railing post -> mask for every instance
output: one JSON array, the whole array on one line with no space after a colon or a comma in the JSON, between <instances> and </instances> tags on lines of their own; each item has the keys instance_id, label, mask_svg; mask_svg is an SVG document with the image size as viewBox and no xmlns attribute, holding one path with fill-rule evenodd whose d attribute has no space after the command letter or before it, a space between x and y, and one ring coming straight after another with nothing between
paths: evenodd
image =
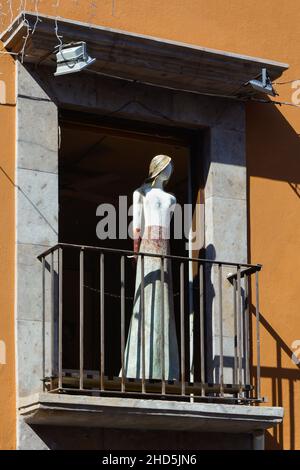
<instances>
[{"instance_id":1,"label":"railing post","mask_svg":"<svg viewBox=\"0 0 300 470\"><path fill-rule=\"evenodd\" d=\"M249 334L249 317L250 313L249 302L249 279L248 275L245 275L245 297L244 302L245 302L244 306L245 330L245 379L246 385L250 385L250 366L249 362L250 358L250 347L249 343L250 339Z\"/></svg>"},{"instance_id":2,"label":"railing post","mask_svg":"<svg viewBox=\"0 0 300 470\"><path fill-rule=\"evenodd\" d=\"M101 252L100 257L100 390L103 391L104 389L104 380L105 358L105 337L104 330L105 326L104 315L104 309L105 305L104 300L105 300L104 295L105 295L104 290L104 254L105 253Z\"/></svg>"},{"instance_id":3,"label":"railing post","mask_svg":"<svg viewBox=\"0 0 300 470\"><path fill-rule=\"evenodd\" d=\"M55 295L55 283L54 260L54 254L52 251L50 256L51 262L50 268L51 284L51 314L50 337L50 374L51 376L50 381L50 385L51 391L54 386L53 382L55 373L55 306L56 302Z\"/></svg>"},{"instance_id":4,"label":"railing post","mask_svg":"<svg viewBox=\"0 0 300 470\"><path fill-rule=\"evenodd\" d=\"M58 252L58 264L59 286L59 305L58 334L58 388L62 390L62 368L63 346L63 331L62 333L63 325L63 249L59 247Z\"/></svg>"},{"instance_id":5,"label":"railing post","mask_svg":"<svg viewBox=\"0 0 300 470\"><path fill-rule=\"evenodd\" d=\"M204 264L200 263L199 268L199 299L200 329L200 363L201 371L200 369L201 379L201 395L205 397L205 340L205 336L204 327L205 329L204 320L204 272L203 265Z\"/></svg>"},{"instance_id":6,"label":"railing post","mask_svg":"<svg viewBox=\"0 0 300 470\"><path fill-rule=\"evenodd\" d=\"M220 375L219 373L220 379L220 395L223 396L224 392L224 371L223 350L223 308L222 301L223 303L222 296L222 265L218 263L218 282L219 304L219 332L220 338L219 336L220 354Z\"/></svg>"},{"instance_id":7,"label":"railing post","mask_svg":"<svg viewBox=\"0 0 300 470\"><path fill-rule=\"evenodd\" d=\"M261 397L261 384L260 363L260 319L259 298L259 273L257 270L255 274L256 292L256 339L257 361L257 378L256 376L257 382L257 398L260 399Z\"/></svg>"},{"instance_id":8,"label":"railing post","mask_svg":"<svg viewBox=\"0 0 300 470\"><path fill-rule=\"evenodd\" d=\"M238 348L237 346L238 352L238 375L239 391L239 395L241 398L242 390L242 339L241 316L241 271L240 266L238 266L237 271L237 332Z\"/></svg>"},{"instance_id":9,"label":"railing post","mask_svg":"<svg viewBox=\"0 0 300 470\"><path fill-rule=\"evenodd\" d=\"M82 248L80 251L80 308L79 341L80 341L79 348L80 356L79 360L80 368L80 374L79 387L82 391L83 387L83 383L84 363L84 251Z\"/></svg>"},{"instance_id":10,"label":"railing post","mask_svg":"<svg viewBox=\"0 0 300 470\"><path fill-rule=\"evenodd\" d=\"M184 397L185 393L185 342L184 319L184 305L185 301L184 296L184 264L182 261L180 264L180 342L181 348L180 346L181 352L181 393Z\"/></svg>"},{"instance_id":11,"label":"railing post","mask_svg":"<svg viewBox=\"0 0 300 470\"><path fill-rule=\"evenodd\" d=\"M141 336L140 341L141 339L141 353L142 385L142 393L145 393L145 339L145 315L144 294L144 257L145 256L141 255L141 299L140 297L141 303L141 327L140 332Z\"/></svg>"},{"instance_id":12,"label":"railing post","mask_svg":"<svg viewBox=\"0 0 300 470\"><path fill-rule=\"evenodd\" d=\"M189 291L188 289L189 295L189 383L193 383L195 379L194 376L194 310L193 287L193 262L189 260L188 263L188 269L189 277L188 275L189 283Z\"/></svg>"},{"instance_id":13,"label":"railing post","mask_svg":"<svg viewBox=\"0 0 300 470\"><path fill-rule=\"evenodd\" d=\"M125 393L125 376L124 364L125 342L125 258L123 255L121 258L121 391Z\"/></svg>"},{"instance_id":14,"label":"railing post","mask_svg":"<svg viewBox=\"0 0 300 470\"><path fill-rule=\"evenodd\" d=\"M42 328L42 359L43 387L43 391L47 390L46 389L45 383L46 371L46 348L45 344L46 336L46 310L45 289L45 257L43 257L42 260L42 323L43 321Z\"/></svg>"},{"instance_id":15,"label":"railing post","mask_svg":"<svg viewBox=\"0 0 300 470\"><path fill-rule=\"evenodd\" d=\"M233 377L234 385L237 385L238 381L238 376L237 372L238 366L238 342L237 321L237 281L234 277L233 282L233 301L234 321L234 364Z\"/></svg>"},{"instance_id":16,"label":"railing post","mask_svg":"<svg viewBox=\"0 0 300 470\"><path fill-rule=\"evenodd\" d=\"M165 325L164 298L164 284L165 280L164 267L165 259L162 255L161 260L161 301L162 305L161 312L161 325L162 331L161 352L161 361L162 381L162 395L165 395L166 388L165 379Z\"/></svg>"}]
</instances>

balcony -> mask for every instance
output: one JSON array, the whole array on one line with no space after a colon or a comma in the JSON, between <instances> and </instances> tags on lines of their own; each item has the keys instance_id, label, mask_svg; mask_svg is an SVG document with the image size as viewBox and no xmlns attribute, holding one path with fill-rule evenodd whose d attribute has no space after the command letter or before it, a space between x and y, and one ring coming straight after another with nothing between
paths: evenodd
<instances>
[{"instance_id":1,"label":"balcony","mask_svg":"<svg viewBox=\"0 0 300 470\"><path fill-rule=\"evenodd\" d=\"M44 375L43 379L45 390L54 393L86 394L159 399L166 398L171 400L246 403L262 402L260 389L259 340L259 294L258 275L261 265L238 264L212 260L144 253L137 254L143 259L148 256L159 258L162 266L165 258L170 258L174 280L174 302L180 362L180 380L167 380L162 366L162 379L147 379L145 371L145 328L143 314L141 320L142 370L141 377L134 379L125 377L124 358L128 326L132 311L133 297L127 294L135 274L129 258L134 252L98 247L59 244L39 255L43 273L43 300L44 338L43 353ZM250 323L249 295L252 277L256 286L256 306L254 316L255 338L250 337ZM219 328L216 335L209 333L212 344L208 344L208 329L207 308L211 301L207 286L212 283L216 285L213 296L213 312L210 305L210 315L214 316L214 329ZM233 321L232 335L226 334L226 313L223 308L232 309ZM254 353L257 359L256 377L251 376L250 363ZM208 351L212 351L213 346L219 350L210 364ZM113 292L106 291L106 279L115 287ZM232 357L227 357L224 351L224 341L228 350L234 351ZM159 275L161 284L165 282L163 267ZM162 344L161 359L163 364L166 344ZM91 292L94 299L93 305L87 300ZM224 379L231 374L233 379L230 383ZM94 271L93 280L89 281L91 271ZM96 327L99 334L90 334ZM142 284L141 299L144 294ZM47 311L51 316L47 321Z\"/></svg>"},{"instance_id":2,"label":"balcony","mask_svg":"<svg viewBox=\"0 0 300 470\"><path fill-rule=\"evenodd\" d=\"M180 380L167 380L163 366L161 379L147 379L145 368L146 343L144 310L141 315L142 375L137 378L127 378L125 372L125 348L133 302L132 292L135 275L130 258L132 251L59 243L38 256L42 266L43 306L43 392L21 399L20 411L30 425L45 425L93 426L113 428L168 429L178 430L256 433L280 423L282 419L282 408L249 406L263 401L260 390L259 286L257 277L262 266L144 253L137 254L143 259L147 256L159 257L161 266L159 273L161 286L165 282L164 261L166 257L171 261L174 287L173 295L180 364ZM250 310L251 278L255 286L255 308ZM255 378L251 371L251 359L256 356ZM164 350L168 346L162 343L161 360L165 364ZM227 319L234 329L231 336L226 324ZM143 304L145 286L142 281L141 298ZM108 291L107 286L114 287L113 291ZM215 287L212 298L212 282ZM229 317L227 309L232 311Z\"/></svg>"}]
</instances>

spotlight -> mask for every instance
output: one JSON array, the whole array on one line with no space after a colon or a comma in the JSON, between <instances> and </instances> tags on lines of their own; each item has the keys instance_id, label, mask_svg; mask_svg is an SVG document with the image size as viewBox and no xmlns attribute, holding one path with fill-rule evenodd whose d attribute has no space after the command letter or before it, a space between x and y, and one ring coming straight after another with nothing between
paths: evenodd
<instances>
[{"instance_id":1,"label":"spotlight","mask_svg":"<svg viewBox=\"0 0 300 470\"><path fill-rule=\"evenodd\" d=\"M246 85L249 84L256 90L263 93L274 96L277 95L272 85L272 83L266 68L263 68L262 71L260 80L254 79L246 83Z\"/></svg>"},{"instance_id":2,"label":"spotlight","mask_svg":"<svg viewBox=\"0 0 300 470\"><path fill-rule=\"evenodd\" d=\"M67 44L60 46L58 51L56 54L57 64L57 68L54 74L56 76L78 72L82 70L97 60L92 58L88 54L86 48L86 42L78 42L74 43Z\"/></svg>"}]
</instances>

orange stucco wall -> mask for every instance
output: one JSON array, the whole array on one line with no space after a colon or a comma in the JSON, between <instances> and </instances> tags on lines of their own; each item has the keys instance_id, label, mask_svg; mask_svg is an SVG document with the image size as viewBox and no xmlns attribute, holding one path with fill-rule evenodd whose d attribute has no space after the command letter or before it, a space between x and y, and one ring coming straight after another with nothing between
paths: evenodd
<instances>
[{"instance_id":1,"label":"orange stucco wall","mask_svg":"<svg viewBox=\"0 0 300 470\"><path fill-rule=\"evenodd\" d=\"M268 435L267 444L270 448L300 449L300 431L296 424L300 422L300 391L299 368L290 360L292 343L300 337L299 297L300 221L299 213L300 201L300 109L284 106L252 104L247 107L247 150L249 193L249 254L251 262L260 262L265 266L261 275L262 353L263 394L269 397L269 404L284 406L286 415L283 426ZM300 6L298 0L250 0L148 0L99 0L95 2L80 0L44 0L37 3L40 12L140 33L286 62L290 64L290 69L285 73L284 80L300 79ZM290 84L278 86L280 100L291 101L292 89ZM27 0L26 9L34 11L36 2ZM13 135L10 126L6 134ZM7 191L11 190L10 185L6 182ZM17 6L21 4L18 0L13 2ZM3 66L0 61L0 72ZM95 9L93 3L98 5Z\"/></svg>"},{"instance_id":2,"label":"orange stucco wall","mask_svg":"<svg viewBox=\"0 0 300 470\"><path fill-rule=\"evenodd\" d=\"M15 98L14 75L15 65L10 56L1 56L0 61L0 80L6 84L6 99L3 90L4 83L0 83L0 121L0 340L2 344L2 350L0 361L0 449L14 449L15 447L16 421L15 388L14 343L14 248L15 244L14 237L15 218L14 213L14 186L15 160L14 156L15 138ZM6 351L2 351L4 346Z\"/></svg>"}]
</instances>

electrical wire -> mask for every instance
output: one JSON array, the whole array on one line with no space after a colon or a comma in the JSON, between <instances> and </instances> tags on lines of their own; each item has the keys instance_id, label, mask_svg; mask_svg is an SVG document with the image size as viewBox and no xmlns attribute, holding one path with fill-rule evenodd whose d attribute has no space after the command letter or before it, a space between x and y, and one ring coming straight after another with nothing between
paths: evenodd
<instances>
[{"instance_id":1,"label":"electrical wire","mask_svg":"<svg viewBox=\"0 0 300 470\"><path fill-rule=\"evenodd\" d=\"M290 106L299 108L300 106L294 103L290 102L274 100L265 100L257 98L249 97L242 98L237 96L217 94L213 93L207 93L194 90L190 90L172 87L164 85L158 85L144 81L126 78L111 74L108 74L104 72L95 71L91 69L87 69L86 72L92 73L96 75L100 75L108 77L126 81L130 83L134 83L149 86L168 89L174 91L185 92L205 96L223 98L235 100L244 102L251 101L266 104L273 104ZM237 90L241 89L243 86L242 84Z\"/></svg>"},{"instance_id":2,"label":"electrical wire","mask_svg":"<svg viewBox=\"0 0 300 470\"><path fill-rule=\"evenodd\" d=\"M300 81L299 77L298 79L291 80L280 82L273 82L274 85L283 85L293 83L297 81Z\"/></svg>"},{"instance_id":3,"label":"electrical wire","mask_svg":"<svg viewBox=\"0 0 300 470\"><path fill-rule=\"evenodd\" d=\"M152 82L142 81L137 79L133 79L117 76L119 75L109 74L110 73L96 71L92 69L87 69L86 72L111 78L122 80L130 83L134 83L149 86L167 89L174 91L178 91L182 92L195 94L200 95L216 97L223 98L227 98L236 100L238 99L241 101L246 101L246 99L238 98L236 96L211 93L200 92L195 90L191 90L182 88L178 88L160 84L159 85L151 83ZM243 85L238 88L240 89Z\"/></svg>"},{"instance_id":4,"label":"electrical wire","mask_svg":"<svg viewBox=\"0 0 300 470\"><path fill-rule=\"evenodd\" d=\"M3 5L1 1L0 4L0 15L1 31L4 26L4 24L3 17L6 16L7 16L5 12L3 10Z\"/></svg>"},{"instance_id":5,"label":"electrical wire","mask_svg":"<svg viewBox=\"0 0 300 470\"><path fill-rule=\"evenodd\" d=\"M131 99L116 109L99 117L102 120L112 116L124 110L128 107L133 104L137 104L142 107L148 111L152 114L165 119L173 123L175 121L162 113L156 110L152 109L140 101L136 99Z\"/></svg>"},{"instance_id":6,"label":"electrical wire","mask_svg":"<svg viewBox=\"0 0 300 470\"><path fill-rule=\"evenodd\" d=\"M61 35L59 35L58 28L58 18L60 18L60 16L58 16L58 11L60 4L60 0L56 0L56 4L52 4L53 8L55 8L56 12L54 21L55 25L54 29L56 37L58 41L58 44L54 47L58 48L59 51L61 51L63 46L63 41L62 43L63 36Z\"/></svg>"},{"instance_id":7,"label":"electrical wire","mask_svg":"<svg viewBox=\"0 0 300 470\"><path fill-rule=\"evenodd\" d=\"M55 47L59 49L59 51L61 51L63 44L62 40L63 36L61 35L59 35L58 30L58 19L56 16L55 21L55 34L58 41L58 43Z\"/></svg>"},{"instance_id":8,"label":"electrical wire","mask_svg":"<svg viewBox=\"0 0 300 470\"><path fill-rule=\"evenodd\" d=\"M276 104L280 106L284 105L294 107L300 108L300 103L299 105L291 102L282 101L274 100L265 100L257 98L253 99L254 98L249 98L251 102L252 101L253 101L265 104Z\"/></svg>"},{"instance_id":9,"label":"electrical wire","mask_svg":"<svg viewBox=\"0 0 300 470\"><path fill-rule=\"evenodd\" d=\"M0 52L1 55L8 55L19 56L20 54L21 53L17 53L6 51L4 51L4 47Z\"/></svg>"},{"instance_id":10,"label":"electrical wire","mask_svg":"<svg viewBox=\"0 0 300 470\"><path fill-rule=\"evenodd\" d=\"M12 25L13 19L13 13L12 4L12 0L7 0L7 4L9 7L10 20L10 24ZM9 31L11 29L10 27Z\"/></svg>"},{"instance_id":11,"label":"electrical wire","mask_svg":"<svg viewBox=\"0 0 300 470\"><path fill-rule=\"evenodd\" d=\"M26 36L23 36L24 42L22 48L20 52L21 61L22 65L24 61L25 50L26 46L30 33L31 30L29 22L26 17L26 15L24 11L23 13L23 22L25 25L27 29ZM25 1L25 5L26 7L26 3Z\"/></svg>"},{"instance_id":12,"label":"electrical wire","mask_svg":"<svg viewBox=\"0 0 300 470\"><path fill-rule=\"evenodd\" d=\"M32 30L32 35L34 34L37 26L39 22L43 22L42 21L39 17L39 12L38 8L39 2L41 0L35 0L35 8L36 20Z\"/></svg>"}]
</instances>

